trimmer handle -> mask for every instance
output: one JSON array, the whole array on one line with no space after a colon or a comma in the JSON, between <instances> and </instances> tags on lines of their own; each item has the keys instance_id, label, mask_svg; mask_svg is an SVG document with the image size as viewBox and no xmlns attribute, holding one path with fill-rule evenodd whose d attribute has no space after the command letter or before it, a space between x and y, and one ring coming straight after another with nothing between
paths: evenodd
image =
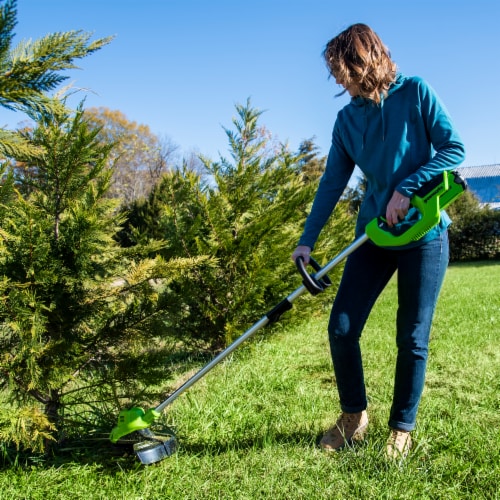
<instances>
[{"instance_id":1,"label":"trimmer handle","mask_svg":"<svg viewBox=\"0 0 500 500\"><path fill-rule=\"evenodd\" d=\"M314 276L316 275L310 275L306 270L303 257L299 256L295 261L298 269L303 279L303 283L305 287L312 295L316 295L324 291L328 287L332 284L330 278L325 274L319 279ZM313 269L317 272L321 270L321 267L317 261L311 257L309 257L309 262Z\"/></svg>"},{"instance_id":2,"label":"trimmer handle","mask_svg":"<svg viewBox=\"0 0 500 500\"><path fill-rule=\"evenodd\" d=\"M467 182L455 171L444 171L442 175L438 175L422 186L410 200L411 205L418 210L418 219L404 231L398 233L396 228L390 228L383 217L375 218L367 224L365 231L371 241L381 247L393 247L402 246L420 239L440 222L441 212L453 201L467 189Z\"/></svg>"}]
</instances>

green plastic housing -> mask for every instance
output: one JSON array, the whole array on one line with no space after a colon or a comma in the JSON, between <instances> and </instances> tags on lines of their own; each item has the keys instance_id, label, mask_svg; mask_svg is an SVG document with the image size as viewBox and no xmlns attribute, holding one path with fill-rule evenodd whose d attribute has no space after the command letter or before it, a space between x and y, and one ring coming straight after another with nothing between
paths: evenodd
<instances>
[{"instance_id":1,"label":"green plastic housing","mask_svg":"<svg viewBox=\"0 0 500 500\"><path fill-rule=\"evenodd\" d=\"M123 410L119 413L118 420L118 424L112 431L110 435L110 441L116 443L120 438L133 432L148 428L161 414L152 408L146 412L141 408L137 407L133 407L127 410Z\"/></svg>"},{"instance_id":2,"label":"green plastic housing","mask_svg":"<svg viewBox=\"0 0 500 500\"><path fill-rule=\"evenodd\" d=\"M402 233L397 233L389 227L383 217L375 218L367 224L365 231L370 240L378 246L385 247L396 247L405 245L420 239L440 222L441 212L468 188L465 182L456 171L446 171L441 175L437 176L424 185L411 199L411 205L418 210L420 218L412 225Z\"/></svg>"}]
</instances>

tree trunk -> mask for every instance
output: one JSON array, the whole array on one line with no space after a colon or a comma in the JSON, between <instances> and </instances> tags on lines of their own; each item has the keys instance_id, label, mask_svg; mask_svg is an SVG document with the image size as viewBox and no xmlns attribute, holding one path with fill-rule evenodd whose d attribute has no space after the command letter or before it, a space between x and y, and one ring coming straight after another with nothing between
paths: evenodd
<instances>
[{"instance_id":1,"label":"tree trunk","mask_svg":"<svg viewBox=\"0 0 500 500\"><path fill-rule=\"evenodd\" d=\"M44 411L50 423L54 426L55 430L55 435L59 436L61 429L61 424L60 407L61 409L60 394L57 389L49 390L49 401L45 405ZM55 443L60 441L59 437L56 442L50 439L44 439L44 449L47 456L51 452Z\"/></svg>"}]
</instances>

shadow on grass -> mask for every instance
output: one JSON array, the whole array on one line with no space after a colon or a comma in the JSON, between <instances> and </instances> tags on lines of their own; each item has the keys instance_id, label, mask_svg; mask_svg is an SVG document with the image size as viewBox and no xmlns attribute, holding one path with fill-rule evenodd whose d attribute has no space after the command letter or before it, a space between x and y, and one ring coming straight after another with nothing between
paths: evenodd
<instances>
[{"instance_id":1,"label":"shadow on grass","mask_svg":"<svg viewBox=\"0 0 500 500\"><path fill-rule=\"evenodd\" d=\"M115 474L117 470L128 471L136 470L144 466L140 462L133 449L133 441L113 444L106 438L92 440L69 441L55 449L51 455L36 454L18 451L13 448L4 448L0 453L0 471L12 468L38 468L43 469L56 468L66 465L89 466L98 466L101 473ZM300 445L306 448L313 448L318 446L321 435L302 430L288 433L264 434L247 439L236 439L228 441L216 440L209 443L179 440L177 453L182 455L199 456L217 456L232 452L241 452L265 449L273 446Z\"/></svg>"},{"instance_id":2,"label":"shadow on grass","mask_svg":"<svg viewBox=\"0 0 500 500\"><path fill-rule=\"evenodd\" d=\"M140 464L133 450L133 444L114 444L108 441L84 442L79 441L66 443L49 454L35 453L4 446L0 453L0 471L16 468L25 469L45 469L56 468L66 465L97 465L103 472L114 471L118 468L125 470L135 469Z\"/></svg>"},{"instance_id":3,"label":"shadow on grass","mask_svg":"<svg viewBox=\"0 0 500 500\"><path fill-rule=\"evenodd\" d=\"M179 452L183 454L194 455L210 455L215 456L224 454L233 451L244 451L268 448L274 445L284 446L289 445L301 445L305 447L313 447L317 445L321 436L313 434L309 431L304 430L302 431L294 431L289 433L263 434L245 439L231 440L230 441L216 440L208 443L198 442L188 442L184 443L180 440L179 447Z\"/></svg>"}]
</instances>

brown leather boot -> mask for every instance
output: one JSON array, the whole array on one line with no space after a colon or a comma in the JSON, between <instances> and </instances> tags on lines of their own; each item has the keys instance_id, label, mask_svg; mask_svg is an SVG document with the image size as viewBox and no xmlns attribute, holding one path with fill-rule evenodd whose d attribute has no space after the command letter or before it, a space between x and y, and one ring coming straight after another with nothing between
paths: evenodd
<instances>
[{"instance_id":1,"label":"brown leather boot","mask_svg":"<svg viewBox=\"0 0 500 500\"><path fill-rule=\"evenodd\" d=\"M391 429L391 432L387 442L386 453L387 458L393 460L404 459L408 454L411 448L412 444L412 440L409 432L393 429Z\"/></svg>"},{"instance_id":2,"label":"brown leather boot","mask_svg":"<svg viewBox=\"0 0 500 500\"><path fill-rule=\"evenodd\" d=\"M366 410L358 413L342 413L334 426L325 433L320 442L320 447L326 451L335 451L340 449L346 445L350 444L354 441L358 441L363 439L368 425L368 418Z\"/></svg>"}]
</instances>

